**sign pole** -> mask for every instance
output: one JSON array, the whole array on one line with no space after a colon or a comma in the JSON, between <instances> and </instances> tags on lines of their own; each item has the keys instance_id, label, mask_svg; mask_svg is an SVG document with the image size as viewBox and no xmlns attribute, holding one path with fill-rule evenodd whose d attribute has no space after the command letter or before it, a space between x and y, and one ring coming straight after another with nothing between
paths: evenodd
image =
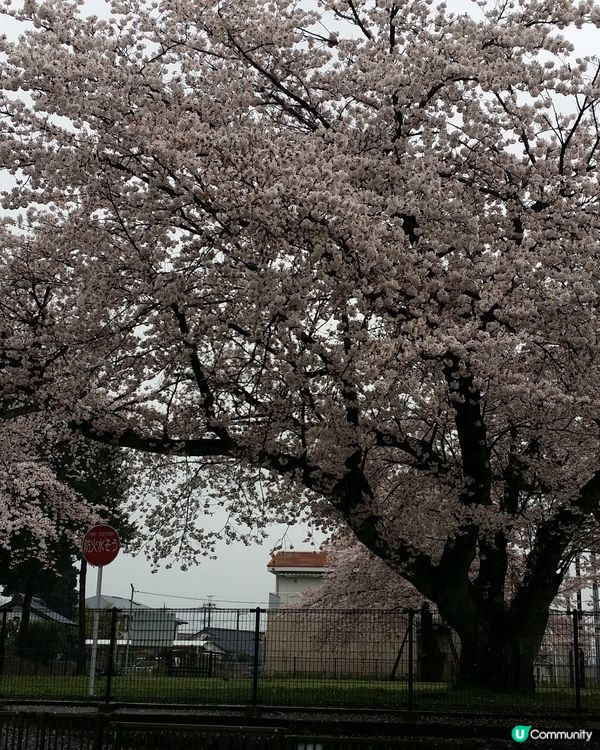
<instances>
[{"instance_id":1,"label":"sign pole","mask_svg":"<svg viewBox=\"0 0 600 750\"><path fill-rule=\"evenodd\" d=\"M93 625L93 632L88 691L89 697L94 695L95 686L99 625L101 602L102 572L104 566L111 563L117 556L120 549L120 542L118 534L114 528L105 524L99 524L88 530L84 537L82 547L82 554L87 563L98 568L96 595L96 604Z\"/></svg>"},{"instance_id":2,"label":"sign pole","mask_svg":"<svg viewBox=\"0 0 600 750\"><path fill-rule=\"evenodd\" d=\"M97 576L96 601L96 609L94 614L92 647L90 664L89 685L88 692L89 696L93 696L95 689L95 683L97 655L100 610L101 602L101 597L102 577L103 567L99 565Z\"/></svg>"}]
</instances>

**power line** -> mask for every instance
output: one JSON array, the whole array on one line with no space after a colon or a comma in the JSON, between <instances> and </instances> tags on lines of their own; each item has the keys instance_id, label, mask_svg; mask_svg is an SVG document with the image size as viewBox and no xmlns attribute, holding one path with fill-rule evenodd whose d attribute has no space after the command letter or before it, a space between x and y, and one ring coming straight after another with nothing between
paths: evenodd
<instances>
[{"instance_id":1,"label":"power line","mask_svg":"<svg viewBox=\"0 0 600 750\"><path fill-rule=\"evenodd\" d=\"M201 601L205 602L208 598L208 596L202 597L198 597L182 596L152 592L143 591L136 589L136 594L142 594L177 599L195 601ZM214 602L244 604L264 604L264 602L237 600L231 600L213 599Z\"/></svg>"}]
</instances>

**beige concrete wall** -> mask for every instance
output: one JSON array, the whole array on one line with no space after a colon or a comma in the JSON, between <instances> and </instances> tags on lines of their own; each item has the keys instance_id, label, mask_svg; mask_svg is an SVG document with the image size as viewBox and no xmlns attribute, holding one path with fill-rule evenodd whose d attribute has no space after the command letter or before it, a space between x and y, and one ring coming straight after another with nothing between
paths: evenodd
<instances>
[{"instance_id":1,"label":"beige concrete wall","mask_svg":"<svg viewBox=\"0 0 600 750\"><path fill-rule=\"evenodd\" d=\"M319 587L323 583L322 576L297 575L299 576L277 576L277 593L282 599L286 596L290 598L295 597L299 598L305 592Z\"/></svg>"},{"instance_id":2,"label":"beige concrete wall","mask_svg":"<svg viewBox=\"0 0 600 750\"><path fill-rule=\"evenodd\" d=\"M408 617L403 614L381 617L368 613L367 615L292 611L283 611L269 614L266 636L265 674L278 675L389 678L408 626ZM399 679L406 675L408 670L408 649L405 645L396 675Z\"/></svg>"}]
</instances>

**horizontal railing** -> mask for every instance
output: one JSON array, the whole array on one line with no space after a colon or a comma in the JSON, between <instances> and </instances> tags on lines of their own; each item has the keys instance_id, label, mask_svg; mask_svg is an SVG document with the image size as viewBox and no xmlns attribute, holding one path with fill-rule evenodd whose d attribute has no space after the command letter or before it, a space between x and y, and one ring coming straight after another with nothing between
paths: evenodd
<instances>
[{"instance_id":1,"label":"horizontal railing","mask_svg":"<svg viewBox=\"0 0 600 750\"><path fill-rule=\"evenodd\" d=\"M493 733L486 733L490 737L475 739L481 733L469 726L441 725L430 726L401 724L386 733L379 724L376 728L353 722L336 722L335 730L315 724L312 732L304 725L301 735L293 725L271 726L245 725L241 721L234 724L203 724L161 720L151 716L133 721L103 713L75 715L50 713L0 712L0 747L4 750L140 750L197 750L201 748L205 750L420 750L431 747L456 748L458 740L462 749L488 750ZM502 734L509 734L504 727Z\"/></svg>"}]
</instances>

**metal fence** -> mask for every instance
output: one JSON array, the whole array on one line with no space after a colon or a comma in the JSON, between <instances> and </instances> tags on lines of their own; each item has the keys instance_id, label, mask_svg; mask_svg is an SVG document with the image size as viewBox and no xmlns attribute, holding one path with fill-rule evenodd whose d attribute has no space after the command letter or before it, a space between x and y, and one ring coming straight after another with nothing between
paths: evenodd
<instances>
[{"instance_id":1,"label":"metal fence","mask_svg":"<svg viewBox=\"0 0 600 750\"><path fill-rule=\"evenodd\" d=\"M30 623L36 638L19 639L16 626L5 611L0 622L0 700L88 700L96 702L311 707L497 711L529 709L533 711L597 711L600 707L600 618L598 613L552 612L535 665L536 690L534 695L499 694L456 685L460 640L435 612L423 611L351 611L283 609L204 609L151 609L90 611L83 642L74 626L44 621ZM92 634L96 613L98 617L98 636L95 644Z\"/></svg>"},{"instance_id":2,"label":"metal fence","mask_svg":"<svg viewBox=\"0 0 600 750\"><path fill-rule=\"evenodd\" d=\"M97 715L52 716L48 714L32 714L5 712L0 712L0 749L5 750L103 750L104 743L102 718Z\"/></svg>"},{"instance_id":3,"label":"metal fence","mask_svg":"<svg viewBox=\"0 0 600 750\"><path fill-rule=\"evenodd\" d=\"M422 727L399 727L395 736L345 735L343 731L333 734L314 732L299 734L292 727L272 726L217 725L140 720L130 721L101 713L80 715L20 713L0 712L0 747L4 750L140 750L199 750L316 750L420 750L431 747L457 747L457 734L448 727L439 727L436 736L427 736ZM475 750L489 750L493 747L506 747L493 733L483 738L477 738L467 729L466 736L460 736L460 747ZM343 725L338 729L351 729ZM504 727L503 735L509 734Z\"/></svg>"}]
</instances>

